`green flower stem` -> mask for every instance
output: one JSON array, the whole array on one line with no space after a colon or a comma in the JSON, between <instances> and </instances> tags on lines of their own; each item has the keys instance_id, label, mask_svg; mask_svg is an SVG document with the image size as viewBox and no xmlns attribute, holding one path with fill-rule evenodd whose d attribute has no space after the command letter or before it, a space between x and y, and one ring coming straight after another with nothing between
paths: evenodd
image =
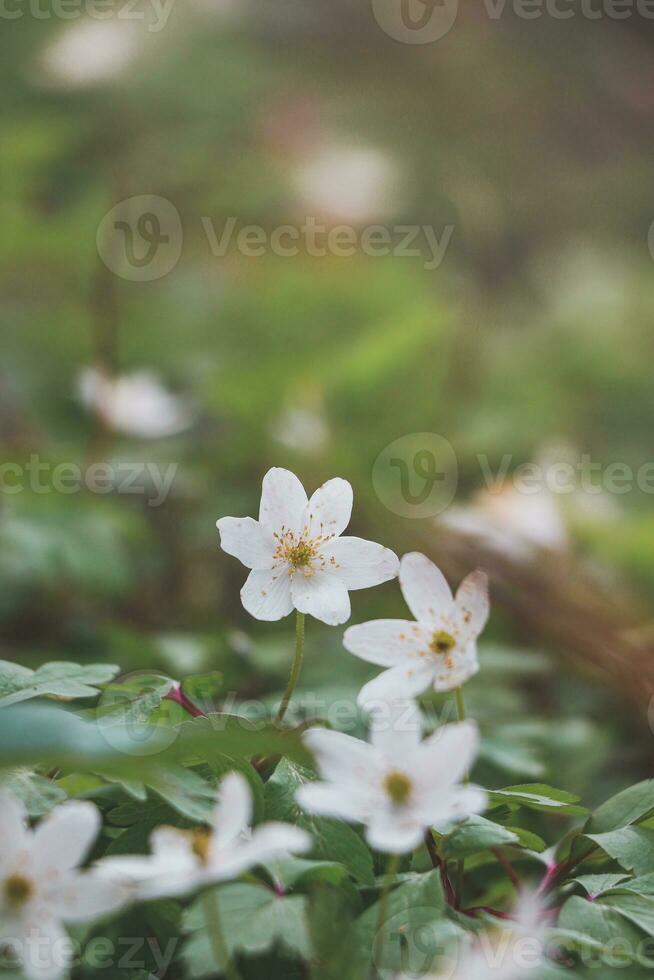
<instances>
[{"instance_id":1,"label":"green flower stem","mask_svg":"<svg viewBox=\"0 0 654 980\"><path fill-rule=\"evenodd\" d=\"M390 893L392 882L397 873L400 861L400 855L389 855L388 862L381 895L379 902L379 910L378 914L375 947L381 949L382 939L381 931L385 923L387 916Z\"/></svg>"},{"instance_id":2,"label":"green flower stem","mask_svg":"<svg viewBox=\"0 0 654 980\"><path fill-rule=\"evenodd\" d=\"M458 901L459 908L463 898L463 894L465 871L465 859L461 859L457 862L456 887L456 893ZM459 722L466 721L466 711L463 687L459 686L455 691L455 695L458 717ZM469 773L466 771L464 775L463 781L466 786L469 782Z\"/></svg>"},{"instance_id":3,"label":"green flower stem","mask_svg":"<svg viewBox=\"0 0 654 980\"><path fill-rule=\"evenodd\" d=\"M218 900L216 889L206 889L202 897L205 917L213 958L218 969L229 980L241 980L240 975L230 956L222 930Z\"/></svg>"},{"instance_id":4,"label":"green flower stem","mask_svg":"<svg viewBox=\"0 0 654 980\"><path fill-rule=\"evenodd\" d=\"M303 660L305 632L305 614L298 611L296 613L296 637L295 654L288 683L275 718L275 723L280 724L285 715L299 678Z\"/></svg>"}]
</instances>

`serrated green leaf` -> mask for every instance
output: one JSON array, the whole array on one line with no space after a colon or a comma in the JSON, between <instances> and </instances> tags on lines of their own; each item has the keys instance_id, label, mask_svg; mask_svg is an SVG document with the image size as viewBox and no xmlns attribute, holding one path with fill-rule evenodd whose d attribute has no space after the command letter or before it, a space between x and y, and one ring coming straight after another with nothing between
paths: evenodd
<instances>
[{"instance_id":1,"label":"serrated green leaf","mask_svg":"<svg viewBox=\"0 0 654 980\"><path fill-rule=\"evenodd\" d=\"M55 806L67 799L67 794L61 786L51 780L28 769L20 769L5 774L0 782L0 787L7 790L23 802L29 816L34 817L42 816Z\"/></svg>"},{"instance_id":2,"label":"serrated green leaf","mask_svg":"<svg viewBox=\"0 0 654 980\"><path fill-rule=\"evenodd\" d=\"M425 874L404 876L402 883L391 891L388 900L384 925L379 930L379 901L370 906L357 920L358 953L362 967L372 958L377 970L384 971L385 976L418 970L421 976L428 972L433 962L443 949L462 935L464 931L451 920L444 918L445 904L439 871L434 870Z\"/></svg>"},{"instance_id":3,"label":"serrated green leaf","mask_svg":"<svg viewBox=\"0 0 654 980\"><path fill-rule=\"evenodd\" d=\"M67 699L96 697L99 693L97 685L105 685L118 673L119 667L113 665L101 664L82 665L68 662L50 662L34 670L6 661L0 661L0 708L37 697L52 696Z\"/></svg>"},{"instance_id":4,"label":"serrated green leaf","mask_svg":"<svg viewBox=\"0 0 654 980\"><path fill-rule=\"evenodd\" d=\"M637 958L642 936L640 932L614 910L595 902L591 902L577 896L573 896L566 901L561 911L556 930L568 930L582 937L587 937L591 943L598 943L605 949L616 949L618 943L623 944L629 962Z\"/></svg>"},{"instance_id":5,"label":"serrated green leaf","mask_svg":"<svg viewBox=\"0 0 654 980\"><path fill-rule=\"evenodd\" d=\"M629 826L605 833L599 834L587 834L588 839L592 841L626 870L641 875L654 871L654 831L645 828Z\"/></svg>"},{"instance_id":6,"label":"serrated green leaf","mask_svg":"<svg viewBox=\"0 0 654 980\"><path fill-rule=\"evenodd\" d=\"M570 880L579 884L585 890L589 897L596 898L613 889L622 882L627 880L628 875L616 873L618 874L591 874L578 876Z\"/></svg>"},{"instance_id":7,"label":"serrated green leaf","mask_svg":"<svg viewBox=\"0 0 654 980\"><path fill-rule=\"evenodd\" d=\"M245 883L234 883L214 891L212 897L218 904L221 927L230 956L240 953L255 955L263 953L278 945L302 959L308 959L312 953L306 919L306 898L302 896L281 896L265 886ZM203 896L194 903L185 915L185 928L193 933L185 945L182 954L189 976L197 978L215 975L217 965L213 957L205 914L205 900Z\"/></svg>"},{"instance_id":8,"label":"serrated green leaf","mask_svg":"<svg viewBox=\"0 0 654 980\"><path fill-rule=\"evenodd\" d=\"M296 888L301 888L315 882L326 882L333 885L340 885L348 874L347 868L342 864L334 862L309 860L292 856L288 856L266 862L263 866L273 881L282 887L284 891Z\"/></svg>"},{"instance_id":9,"label":"serrated green leaf","mask_svg":"<svg viewBox=\"0 0 654 980\"><path fill-rule=\"evenodd\" d=\"M602 904L607 907L615 909L619 914L651 936L654 936L654 898L633 894L621 894L619 895L607 895L602 898Z\"/></svg>"},{"instance_id":10,"label":"serrated green leaf","mask_svg":"<svg viewBox=\"0 0 654 980\"><path fill-rule=\"evenodd\" d=\"M374 880L373 860L370 851L355 830L343 822L308 815L301 810L295 800L295 793L298 787L310 779L310 772L284 758L278 765L265 787L267 818L296 824L308 830L312 834L314 845L311 854L317 859L337 862L343 864L354 878L362 884L372 884Z\"/></svg>"},{"instance_id":11,"label":"serrated green leaf","mask_svg":"<svg viewBox=\"0 0 654 980\"><path fill-rule=\"evenodd\" d=\"M587 833L599 834L611 831L640 821L654 811L654 779L649 779L634 785L622 791L601 805L591 816L585 829Z\"/></svg>"},{"instance_id":12,"label":"serrated green leaf","mask_svg":"<svg viewBox=\"0 0 654 980\"><path fill-rule=\"evenodd\" d=\"M147 781L147 785L153 789L168 803L181 814L196 822L209 823L215 807L217 789L192 770L178 766L169 766L154 773Z\"/></svg>"}]
</instances>

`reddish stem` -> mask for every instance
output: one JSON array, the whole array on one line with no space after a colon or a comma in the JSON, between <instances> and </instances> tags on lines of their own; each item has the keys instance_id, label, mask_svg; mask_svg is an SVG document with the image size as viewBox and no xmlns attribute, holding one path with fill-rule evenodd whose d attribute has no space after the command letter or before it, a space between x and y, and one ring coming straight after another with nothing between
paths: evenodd
<instances>
[{"instance_id":1,"label":"reddish stem","mask_svg":"<svg viewBox=\"0 0 654 980\"><path fill-rule=\"evenodd\" d=\"M206 712L196 706L185 694L182 689L180 682L174 682L173 686L170 691L166 694L164 699L170 700L180 705L193 717L206 717Z\"/></svg>"}]
</instances>

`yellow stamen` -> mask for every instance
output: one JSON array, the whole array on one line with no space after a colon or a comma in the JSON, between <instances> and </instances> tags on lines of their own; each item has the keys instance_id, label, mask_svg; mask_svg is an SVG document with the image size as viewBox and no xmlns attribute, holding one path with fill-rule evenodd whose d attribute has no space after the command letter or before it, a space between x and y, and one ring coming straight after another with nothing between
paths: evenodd
<instances>
[{"instance_id":1,"label":"yellow stamen","mask_svg":"<svg viewBox=\"0 0 654 980\"><path fill-rule=\"evenodd\" d=\"M439 630L434 633L430 644L431 651L436 654L445 655L449 653L456 645L456 641L451 634L443 630Z\"/></svg>"},{"instance_id":2,"label":"yellow stamen","mask_svg":"<svg viewBox=\"0 0 654 980\"><path fill-rule=\"evenodd\" d=\"M388 774L385 778L384 783L384 787L393 802L398 805L406 803L411 793L412 785L408 777L403 772L395 771Z\"/></svg>"},{"instance_id":3,"label":"yellow stamen","mask_svg":"<svg viewBox=\"0 0 654 980\"><path fill-rule=\"evenodd\" d=\"M13 908L17 908L23 905L30 899L34 892L34 887L32 881L20 874L16 873L8 877L4 884L5 897L8 905Z\"/></svg>"}]
</instances>

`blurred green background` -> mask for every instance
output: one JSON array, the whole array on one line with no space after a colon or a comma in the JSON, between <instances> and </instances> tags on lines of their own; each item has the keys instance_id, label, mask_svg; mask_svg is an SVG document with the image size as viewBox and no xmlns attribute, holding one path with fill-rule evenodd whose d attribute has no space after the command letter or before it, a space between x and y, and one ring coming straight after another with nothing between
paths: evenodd
<instances>
[{"instance_id":1,"label":"blurred green background","mask_svg":"<svg viewBox=\"0 0 654 980\"><path fill-rule=\"evenodd\" d=\"M469 709L482 723L490 785L538 778L556 768L558 783L598 800L647 771L651 750L648 708L652 694L651 597L654 584L654 522L651 494L637 488L619 493L489 497L478 455L495 471L510 453L509 475L525 461L589 457L603 468L617 462L638 470L652 457L654 268L649 250L654 63L647 20L520 18L508 9L495 19L482 6L462 5L453 28L435 44L402 44L382 31L369 4L347 0L177 0L168 8L114 6L108 20L79 5L67 20L31 0L0 33L2 357L0 442L4 464L46 463L45 491L4 466L0 531L1 658L33 666L48 659L118 663L124 672L156 668L178 678L220 670L222 694L275 700L283 687L291 654L292 623L262 624L249 619L238 599L247 571L217 548L216 518L257 513L261 477L272 464L295 470L309 491L334 474L348 478L356 490L352 530L398 550L424 549L455 579L475 563L490 569L496 603ZM219 237L228 219L271 232L284 224L299 228L308 215L329 227L381 227L426 226L452 235L439 267L425 268L430 255L309 255L212 253L207 221ZM399 437L424 432L443 435L455 450L458 480L455 500L440 518L407 516L373 475L378 454ZM102 221L117 203L143 194L169 201L181 218L180 259L160 278L136 282L119 256L127 238ZM47 482L57 464L88 465L178 467L166 501L150 507L154 492L60 493ZM340 648L341 632L310 623L303 688L330 700L352 697L371 671ZM405 614L396 582L353 596L353 621Z\"/></svg>"}]
</instances>

